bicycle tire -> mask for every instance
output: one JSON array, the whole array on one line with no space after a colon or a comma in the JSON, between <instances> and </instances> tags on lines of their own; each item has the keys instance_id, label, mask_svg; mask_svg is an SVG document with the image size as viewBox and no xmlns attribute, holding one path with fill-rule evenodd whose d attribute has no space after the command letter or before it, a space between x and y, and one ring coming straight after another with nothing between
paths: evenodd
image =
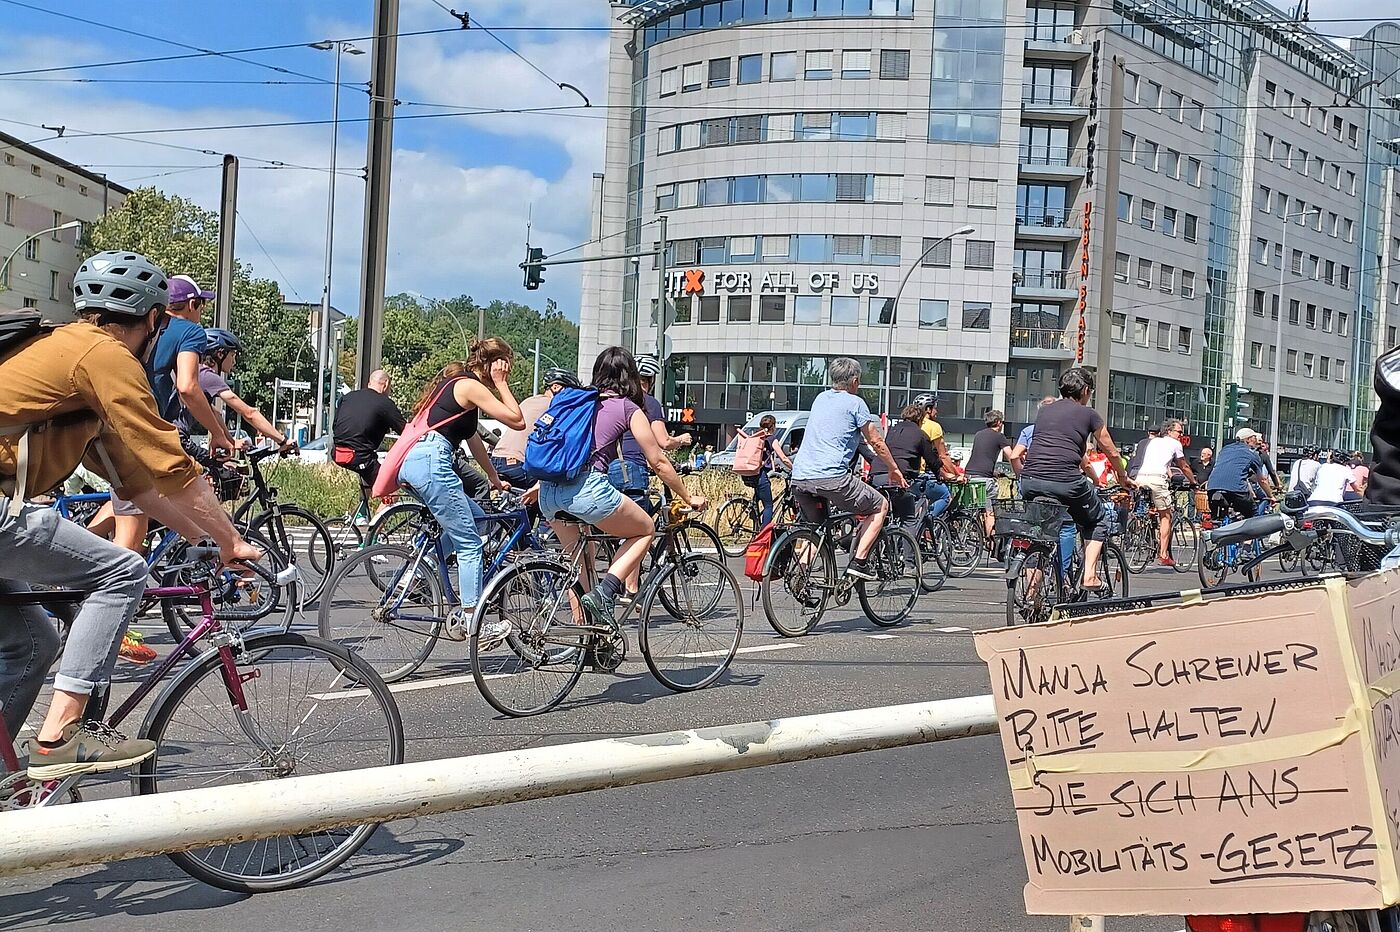
<instances>
[{"instance_id":1,"label":"bicycle tire","mask_svg":"<svg viewBox=\"0 0 1400 932\"><path fill-rule=\"evenodd\" d=\"M748 545L759 529L757 525L759 515L750 498L743 496L735 495L726 500L716 512L715 525L725 555L732 558L742 557Z\"/></svg>"},{"instance_id":2,"label":"bicycle tire","mask_svg":"<svg viewBox=\"0 0 1400 932\"><path fill-rule=\"evenodd\" d=\"M1175 571L1179 573L1188 573L1194 570L1197 555L1200 533L1196 525L1178 515L1173 524L1170 540L1171 548L1170 552L1175 563Z\"/></svg>"},{"instance_id":3,"label":"bicycle tire","mask_svg":"<svg viewBox=\"0 0 1400 932\"><path fill-rule=\"evenodd\" d=\"M878 581L858 581L855 587L860 604L867 618L878 627L892 627L906 620L916 603L922 587L921 560L919 546L912 536L901 528L882 528L870 555L871 567L881 576ZM876 607L877 600L889 599L889 604Z\"/></svg>"},{"instance_id":4,"label":"bicycle tire","mask_svg":"<svg viewBox=\"0 0 1400 932\"><path fill-rule=\"evenodd\" d=\"M369 547L384 543L390 543L402 546L410 546L423 522L432 520L431 513L425 504L415 501L401 501L383 510L372 522L365 535L365 546Z\"/></svg>"},{"instance_id":5,"label":"bicycle tire","mask_svg":"<svg viewBox=\"0 0 1400 932\"><path fill-rule=\"evenodd\" d=\"M943 588L948 578L948 570L951 560L951 541L945 533L940 532L941 524L932 520L926 520L920 525L918 543L920 548L921 566L920 586L925 593L935 592Z\"/></svg>"},{"instance_id":6,"label":"bicycle tire","mask_svg":"<svg viewBox=\"0 0 1400 932\"><path fill-rule=\"evenodd\" d=\"M678 537L678 542L686 552L718 556L726 554L719 535L715 529L705 522L693 517L686 521Z\"/></svg>"},{"instance_id":7,"label":"bicycle tire","mask_svg":"<svg viewBox=\"0 0 1400 932\"><path fill-rule=\"evenodd\" d=\"M298 506L280 503L258 515L251 523L252 530L260 533L277 547L289 564L297 568L303 582L303 604L312 605L319 599L335 566L336 552L330 533L320 518L311 512ZM289 529L287 522L290 517L300 525Z\"/></svg>"},{"instance_id":8,"label":"bicycle tire","mask_svg":"<svg viewBox=\"0 0 1400 932\"><path fill-rule=\"evenodd\" d=\"M404 761L404 734L399 709L385 683L347 651L322 639L293 633L268 633L249 636L235 661L259 675L239 679L249 707L243 715L236 715L219 650L206 651L166 688L146 716L138 735L157 742L157 754L142 763L135 775L139 795L181 790L181 768L189 764L191 786L214 785L209 765L196 762L220 724L217 712L226 704L230 712L226 733L237 752L227 764L232 782L295 776L320 759L344 763L342 754L305 753L293 762L286 755L298 755L318 733L313 717L319 712L358 714L360 719L347 728L335 726L320 730L329 739L338 736L368 751L364 760L351 762L351 768L392 765ZM375 822L352 827L274 839L241 841L228 845L169 854L172 861L190 876L217 888L248 894L297 888L328 874L359 850L379 826ZM300 678L311 707L259 698L271 694L284 666L305 665L312 656L326 663L314 684L309 677L288 676L288 683ZM285 727L261 748L252 748L246 731L251 717L263 736L270 735L271 715L285 715ZM273 877L245 872L254 862L261 868L285 863L284 843L295 869ZM327 851L303 865L297 849L323 839L333 842ZM229 870L230 854L242 848L251 848L242 870ZM353 681L355 692L329 700L329 694ZM188 724L179 714L187 697L192 697ZM267 762L268 745L274 745L282 759L276 762ZM200 855L225 851L218 866ZM181 740L187 728L192 738Z\"/></svg>"},{"instance_id":9,"label":"bicycle tire","mask_svg":"<svg viewBox=\"0 0 1400 932\"><path fill-rule=\"evenodd\" d=\"M947 525L952 545L952 556L948 571L948 575L954 578L965 578L971 575L982 563L987 543L986 531L980 514L961 512L940 517Z\"/></svg>"},{"instance_id":10,"label":"bicycle tire","mask_svg":"<svg viewBox=\"0 0 1400 932\"><path fill-rule=\"evenodd\" d=\"M586 628L573 635L566 628L581 624L584 616L579 600L583 591L569 566L544 558L526 560L497 575L486 587L473 618L469 654L472 677L483 699L500 713L512 717L527 717L551 710L567 697L581 677L592 641ZM486 624L494 618L506 621L511 626L503 644L483 646L481 635ZM541 698L521 702L506 691L509 686L524 686L521 692ZM578 642L561 644L545 641L544 637L578 638ZM568 620L557 619L562 608Z\"/></svg>"},{"instance_id":11,"label":"bicycle tire","mask_svg":"<svg viewBox=\"0 0 1400 932\"><path fill-rule=\"evenodd\" d=\"M1061 600L1061 576L1057 565L1053 571L1047 571L1047 564L1055 562L1050 550L1035 550L1029 553L1021 553L1013 556L1007 574L1006 624L1011 627L1019 623L1033 624L1048 621L1055 605ZM1032 594L1033 574L1040 573Z\"/></svg>"},{"instance_id":12,"label":"bicycle tire","mask_svg":"<svg viewBox=\"0 0 1400 932\"><path fill-rule=\"evenodd\" d=\"M768 572L761 584L761 598L767 620L777 633L785 637L798 637L809 633L825 612L835 587L836 575L835 556L829 544L823 544L821 535L813 529L800 527L787 531L774 546L768 561ZM795 551L804 546L811 557L805 561ZM790 601L793 605L785 605L784 600Z\"/></svg>"},{"instance_id":13,"label":"bicycle tire","mask_svg":"<svg viewBox=\"0 0 1400 932\"><path fill-rule=\"evenodd\" d=\"M1213 589L1223 585L1230 574L1232 568L1228 559L1226 548L1208 544L1206 537L1201 537L1196 568L1203 589Z\"/></svg>"},{"instance_id":14,"label":"bicycle tire","mask_svg":"<svg viewBox=\"0 0 1400 932\"><path fill-rule=\"evenodd\" d=\"M1118 598L1123 598L1129 596L1131 571L1122 549L1113 541L1106 541L1099 555L1098 577L1105 587L1087 594L1087 599L1103 601Z\"/></svg>"},{"instance_id":15,"label":"bicycle tire","mask_svg":"<svg viewBox=\"0 0 1400 932\"><path fill-rule=\"evenodd\" d=\"M277 549L259 533L245 528L241 533L245 540L263 550L265 557L248 565L255 580L250 584L238 582L232 572L221 572L217 587L211 589L213 616L227 627L239 632L259 627L268 627L284 632L290 629L297 607L296 584L277 584L276 579L287 566ZM160 599L161 617L177 647L201 620L198 600L193 598L177 599ZM190 585L193 581L182 571L175 571L163 566L151 567L151 575L160 574L155 584L161 586ZM281 608L281 620L260 625ZM193 645L185 650L187 656L196 656L201 650ZM184 547L171 547L171 558L178 558Z\"/></svg>"},{"instance_id":16,"label":"bicycle tire","mask_svg":"<svg viewBox=\"0 0 1400 932\"><path fill-rule=\"evenodd\" d=\"M1144 572L1153 561L1157 551L1157 543L1155 537L1156 525L1145 515L1135 513L1129 517L1123 535L1125 553L1130 571L1137 573Z\"/></svg>"},{"instance_id":17,"label":"bicycle tire","mask_svg":"<svg viewBox=\"0 0 1400 932\"><path fill-rule=\"evenodd\" d=\"M364 541L364 534L352 519L343 516L327 519L324 523L330 538L337 562L347 558L353 552L359 549Z\"/></svg>"},{"instance_id":18,"label":"bicycle tire","mask_svg":"<svg viewBox=\"0 0 1400 932\"><path fill-rule=\"evenodd\" d=\"M737 652L742 638L744 617L743 594L738 581L720 559L704 554L688 554L664 568L652 585L641 609L640 652L652 675L663 685L676 692L688 692L709 686L726 671ZM710 669L685 678L663 668L662 658L673 655L678 660L715 660ZM663 624L671 628L683 628L681 650L658 650L654 643ZM719 638L706 641L692 637L692 633L713 619ZM721 604L725 591L733 593L732 610ZM712 592L704 593L705 584L699 581L713 573ZM659 602L665 608L665 617L655 610ZM732 617L732 628L724 620Z\"/></svg>"},{"instance_id":19,"label":"bicycle tire","mask_svg":"<svg viewBox=\"0 0 1400 932\"><path fill-rule=\"evenodd\" d=\"M318 608L317 625L320 636L353 652L385 682L394 683L412 674L428 659L439 637L449 609L435 559L416 550L391 544L383 544L363 549L338 565ZM417 607L410 619L397 618L406 605ZM374 606L362 615L367 602Z\"/></svg>"}]
</instances>

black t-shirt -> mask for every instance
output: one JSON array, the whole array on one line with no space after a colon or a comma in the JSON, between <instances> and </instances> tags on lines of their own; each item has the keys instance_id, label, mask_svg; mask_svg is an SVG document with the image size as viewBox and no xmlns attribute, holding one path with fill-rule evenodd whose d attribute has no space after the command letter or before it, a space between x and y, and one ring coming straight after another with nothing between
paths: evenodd
<instances>
[{"instance_id":1,"label":"black t-shirt","mask_svg":"<svg viewBox=\"0 0 1400 932\"><path fill-rule=\"evenodd\" d=\"M999 429L988 427L975 433L971 453L965 470L969 477L992 477L1001 450L1013 446L1013 442ZM1036 441L1040 441L1037 432Z\"/></svg>"},{"instance_id":2,"label":"black t-shirt","mask_svg":"<svg viewBox=\"0 0 1400 932\"><path fill-rule=\"evenodd\" d=\"M455 384L464 379L475 379L474 375L469 374L451 379L441 387L429 411L428 423L431 425L442 424L435 429L455 448L471 437L476 434L479 420L479 412L477 408L465 409L455 401ZM455 418L448 423L449 418Z\"/></svg>"},{"instance_id":3,"label":"black t-shirt","mask_svg":"<svg viewBox=\"0 0 1400 932\"><path fill-rule=\"evenodd\" d=\"M360 389L348 393L342 397L338 404L332 432L335 445L349 448L360 454L371 455L377 452L385 437L390 431L401 432L405 426L405 419L393 401L384 394L370 389Z\"/></svg>"},{"instance_id":4,"label":"black t-shirt","mask_svg":"<svg viewBox=\"0 0 1400 932\"><path fill-rule=\"evenodd\" d=\"M900 420L889 429L884 439L892 457L905 475L920 472L922 467L937 472L939 460L936 449L923 432L919 424L908 420ZM883 459L870 455L872 483L882 484L888 477L888 470Z\"/></svg>"},{"instance_id":5,"label":"black t-shirt","mask_svg":"<svg viewBox=\"0 0 1400 932\"><path fill-rule=\"evenodd\" d=\"M1192 462L1192 471L1198 483L1205 484L1209 478L1209 476L1214 467L1214 459L1209 463L1204 463L1198 458Z\"/></svg>"},{"instance_id":6,"label":"black t-shirt","mask_svg":"<svg viewBox=\"0 0 1400 932\"><path fill-rule=\"evenodd\" d=\"M1373 455L1365 498L1369 502L1384 505L1400 505L1400 347L1385 353L1376 361L1373 386L1380 401L1375 413L1371 433Z\"/></svg>"},{"instance_id":7,"label":"black t-shirt","mask_svg":"<svg viewBox=\"0 0 1400 932\"><path fill-rule=\"evenodd\" d=\"M1081 466L1086 451L1088 438L1105 425L1102 417L1092 408L1067 399L1041 409L1035 424L1034 441L1026 456L1022 476L1053 481L1072 481L1084 475Z\"/></svg>"}]
</instances>

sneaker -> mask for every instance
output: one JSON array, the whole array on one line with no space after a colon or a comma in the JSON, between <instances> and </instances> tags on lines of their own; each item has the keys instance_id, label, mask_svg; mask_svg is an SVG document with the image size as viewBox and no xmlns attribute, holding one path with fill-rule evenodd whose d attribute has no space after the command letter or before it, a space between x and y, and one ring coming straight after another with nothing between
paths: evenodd
<instances>
[{"instance_id":1,"label":"sneaker","mask_svg":"<svg viewBox=\"0 0 1400 932\"><path fill-rule=\"evenodd\" d=\"M142 636L135 632L128 631L124 636L119 651L119 657L140 665L147 664L156 659L158 655L154 649L145 644Z\"/></svg>"},{"instance_id":2,"label":"sneaker","mask_svg":"<svg viewBox=\"0 0 1400 932\"><path fill-rule=\"evenodd\" d=\"M594 623L611 627L615 627L616 598L609 598L596 588L581 597L580 602L586 613Z\"/></svg>"},{"instance_id":3,"label":"sneaker","mask_svg":"<svg viewBox=\"0 0 1400 932\"><path fill-rule=\"evenodd\" d=\"M488 652L494 650L505 642L512 629L510 622L501 618L491 618L484 621L478 637L478 652Z\"/></svg>"},{"instance_id":4,"label":"sneaker","mask_svg":"<svg viewBox=\"0 0 1400 932\"><path fill-rule=\"evenodd\" d=\"M453 610L443 624L441 634L451 640L461 642L467 640L470 631L471 614L461 607Z\"/></svg>"},{"instance_id":5,"label":"sneaker","mask_svg":"<svg viewBox=\"0 0 1400 932\"><path fill-rule=\"evenodd\" d=\"M129 738L99 722L83 721L70 723L63 730L64 743L54 748L45 748L36 740L30 742L28 776L36 780L50 780L91 773L103 773L131 767L153 756L156 751L156 744L149 740Z\"/></svg>"},{"instance_id":6,"label":"sneaker","mask_svg":"<svg viewBox=\"0 0 1400 932\"><path fill-rule=\"evenodd\" d=\"M860 560L853 558L849 563L846 570L846 575L856 580L871 581L878 581L879 577L876 571L868 559Z\"/></svg>"},{"instance_id":7,"label":"sneaker","mask_svg":"<svg viewBox=\"0 0 1400 932\"><path fill-rule=\"evenodd\" d=\"M1169 556L1164 558L1159 558L1157 561L1158 565L1165 567L1174 568L1178 565L1172 557Z\"/></svg>"}]
</instances>

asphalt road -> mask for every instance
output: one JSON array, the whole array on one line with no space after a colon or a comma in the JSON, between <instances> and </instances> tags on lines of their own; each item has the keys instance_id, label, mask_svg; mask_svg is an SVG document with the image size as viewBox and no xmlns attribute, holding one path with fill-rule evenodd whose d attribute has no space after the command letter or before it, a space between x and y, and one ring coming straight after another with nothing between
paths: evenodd
<instances>
[{"instance_id":1,"label":"asphalt road","mask_svg":"<svg viewBox=\"0 0 1400 932\"><path fill-rule=\"evenodd\" d=\"M61 923L107 930L386 928L409 930L775 930L986 930L1036 932L1066 929L1066 919L1026 916L1020 895L1025 873L997 738L978 738L518 804L386 825L349 864L308 889L251 898L220 892L190 879L163 857L0 880L0 932ZM742 652L723 683L698 693L674 695L653 680L642 663L629 660L615 676L587 674L563 706L545 716L515 721L495 714L461 675L468 672L465 645L441 644L426 668L398 696L412 761L632 734L985 693L989 683L973 648L972 632L1003 624L1005 586L991 569L922 600L912 621L888 631L872 627L855 603L826 617L815 633L800 640L778 639L757 610L748 618ZM1195 576L1160 571L1134 578L1135 591L1194 587ZM1183 928L1181 918L1109 920L1111 931L1171 932ZM124 781L85 790L89 796L126 792Z\"/></svg>"}]
</instances>

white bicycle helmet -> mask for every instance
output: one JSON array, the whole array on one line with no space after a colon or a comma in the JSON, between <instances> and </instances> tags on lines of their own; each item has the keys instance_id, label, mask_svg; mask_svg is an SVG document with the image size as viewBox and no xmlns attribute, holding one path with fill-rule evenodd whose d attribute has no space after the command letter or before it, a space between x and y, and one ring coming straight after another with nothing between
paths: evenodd
<instances>
[{"instance_id":1,"label":"white bicycle helmet","mask_svg":"<svg viewBox=\"0 0 1400 932\"><path fill-rule=\"evenodd\" d=\"M165 272L143 255L122 251L104 251L93 255L83 262L73 280L73 300L76 311L97 310L143 317L155 306L168 306L168 280Z\"/></svg>"},{"instance_id":2,"label":"white bicycle helmet","mask_svg":"<svg viewBox=\"0 0 1400 932\"><path fill-rule=\"evenodd\" d=\"M649 354L644 354L636 357L635 361L638 372L642 377L647 377L654 378L660 374L661 370L661 366L659 361L656 356Z\"/></svg>"}]
</instances>

